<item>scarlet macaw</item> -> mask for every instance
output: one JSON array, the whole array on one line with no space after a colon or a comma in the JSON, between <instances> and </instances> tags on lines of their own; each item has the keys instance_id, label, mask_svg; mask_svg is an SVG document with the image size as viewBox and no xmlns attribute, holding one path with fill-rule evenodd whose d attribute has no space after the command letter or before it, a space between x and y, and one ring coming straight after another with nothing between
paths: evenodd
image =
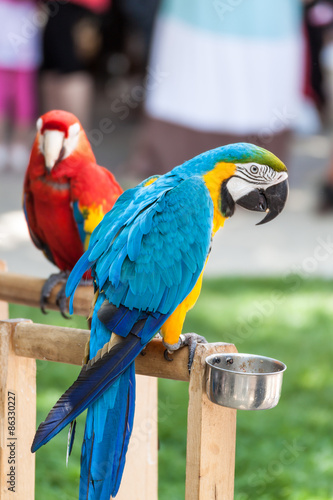
<instances>
[{"instance_id":1,"label":"scarlet macaw","mask_svg":"<svg viewBox=\"0 0 333 500\"><path fill-rule=\"evenodd\" d=\"M66 279L77 261L87 248L92 231L112 207L122 191L111 172L96 164L96 160L84 130L76 117L67 111L53 110L40 117L37 122L37 134L32 149L31 155L24 182L24 211L32 241L61 272L50 276L43 286L41 297L41 307L43 311L52 289L57 283ZM58 293L58 303L63 316L66 307L65 286ZM91 277L89 271L84 278Z\"/></svg>"},{"instance_id":2,"label":"scarlet macaw","mask_svg":"<svg viewBox=\"0 0 333 500\"><path fill-rule=\"evenodd\" d=\"M77 263L70 276L67 285L67 294L71 296L71 312L73 295L82 275L91 267L97 296L93 312L91 328L89 362L83 366L78 378L59 400L37 431L32 447L33 453L88 407L81 463L80 499L107 499L116 495L120 484L133 422L135 390L134 360L156 333L161 332L165 346L170 351L198 340L194 334L181 335L185 314L195 304L200 292L203 272L214 234L234 212L236 204L253 211L266 212L260 224L270 221L282 211L288 194L287 170L284 164L270 152L250 144L238 143L208 151L175 168L167 174L150 178L122 195L93 233L88 250Z\"/></svg>"}]
</instances>

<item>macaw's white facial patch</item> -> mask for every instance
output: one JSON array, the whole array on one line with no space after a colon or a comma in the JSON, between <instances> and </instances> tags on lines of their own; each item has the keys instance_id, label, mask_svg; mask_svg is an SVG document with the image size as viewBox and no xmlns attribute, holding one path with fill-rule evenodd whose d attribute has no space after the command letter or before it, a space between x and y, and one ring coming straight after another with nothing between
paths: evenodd
<instances>
[{"instance_id":1,"label":"macaw's white facial patch","mask_svg":"<svg viewBox=\"0 0 333 500\"><path fill-rule=\"evenodd\" d=\"M39 135L39 149L44 156L46 166L49 170L53 168L57 162L62 160L71 155L76 148L79 140L79 135L81 128L78 121L69 127L68 131L68 135L66 138L64 132L57 130L49 130L51 129L44 130L44 133ZM41 118L37 122L37 128L40 127L40 131L43 124Z\"/></svg>"},{"instance_id":2,"label":"macaw's white facial patch","mask_svg":"<svg viewBox=\"0 0 333 500\"><path fill-rule=\"evenodd\" d=\"M79 134L80 130L80 126L78 122L75 123L69 127L68 132L68 137L73 138Z\"/></svg>"},{"instance_id":3,"label":"macaw's white facial patch","mask_svg":"<svg viewBox=\"0 0 333 500\"><path fill-rule=\"evenodd\" d=\"M236 164L236 172L227 183L227 189L235 202L255 189L260 189L264 190L287 179L288 175L286 171L278 172L274 170L269 166L251 162L246 164Z\"/></svg>"},{"instance_id":4,"label":"macaw's white facial patch","mask_svg":"<svg viewBox=\"0 0 333 500\"><path fill-rule=\"evenodd\" d=\"M43 123L41 116L40 119L39 117L36 123L36 126L37 132L40 132L42 128L43 124Z\"/></svg>"},{"instance_id":5,"label":"macaw's white facial patch","mask_svg":"<svg viewBox=\"0 0 333 500\"><path fill-rule=\"evenodd\" d=\"M66 158L76 150L79 139L79 134L81 129L80 124L77 122L75 123L69 127L68 131L68 135L64 140L63 146L64 150L64 153L63 158Z\"/></svg>"}]
</instances>

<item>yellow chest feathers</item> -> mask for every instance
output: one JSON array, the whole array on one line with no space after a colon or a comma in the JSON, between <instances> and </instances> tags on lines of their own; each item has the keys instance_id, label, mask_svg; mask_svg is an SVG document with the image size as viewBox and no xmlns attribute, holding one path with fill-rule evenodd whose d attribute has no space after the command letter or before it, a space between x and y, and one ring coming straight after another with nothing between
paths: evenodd
<instances>
[{"instance_id":1,"label":"yellow chest feathers","mask_svg":"<svg viewBox=\"0 0 333 500\"><path fill-rule=\"evenodd\" d=\"M214 169L209 172L203 176L205 183L210 193L214 206L213 231L213 236L221 226L222 227L226 218L222 215L220 211L221 201L221 188L223 181L231 177L236 172L236 166L232 163L228 163L220 162L215 165Z\"/></svg>"}]
</instances>

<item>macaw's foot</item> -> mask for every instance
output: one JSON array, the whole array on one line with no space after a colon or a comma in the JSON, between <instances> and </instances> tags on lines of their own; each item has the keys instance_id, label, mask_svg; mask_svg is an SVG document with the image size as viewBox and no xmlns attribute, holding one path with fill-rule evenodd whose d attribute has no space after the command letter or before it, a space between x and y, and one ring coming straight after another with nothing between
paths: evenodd
<instances>
[{"instance_id":1,"label":"macaw's foot","mask_svg":"<svg viewBox=\"0 0 333 500\"><path fill-rule=\"evenodd\" d=\"M179 341L175 344L168 344L163 341L163 345L167 348L164 352L164 356L167 361L171 361L174 360L170 356L173 352L185 346L189 346L189 350L188 367L190 373L195 353L195 350L198 343L207 343L207 341L204 337L194 333L188 333L186 334L180 334Z\"/></svg>"},{"instance_id":2,"label":"macaw's foot","mask_svg":"<svg viewBox=\"0 0 333 500\"><path fill-rule=\"evenodd\" d=\"M66 319L72 319L66 313L67 307L67 303L66 290L67 278L66 281L59 291L56 298L56 303L58 306L62 316Z\"/></svg>"},{"instance_id":3,"label":"macaw's foot","mask_svg":"<svg viewBox=\"0 0 333 500\"><path fill-rule=\"evenodd\" d=\"M61 313L65 318L69 318L65 313L67 305L66 300L65 290L67 281L69 275L69 271L61 271L61 272L53 274L46 280L42 288L40 300L40 306L43 313L46 314L45 306L46 306L49 298L53 289L56 285L60 283L64 283L57 295L56 302L59 307Z\"/></svg>"}]
</instances>

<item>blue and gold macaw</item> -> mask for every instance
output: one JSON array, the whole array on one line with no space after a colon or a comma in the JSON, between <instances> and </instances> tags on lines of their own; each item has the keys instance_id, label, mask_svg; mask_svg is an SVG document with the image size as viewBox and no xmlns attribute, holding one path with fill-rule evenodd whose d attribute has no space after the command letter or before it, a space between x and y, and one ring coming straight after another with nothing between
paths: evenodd
<instances>
[{"instance_id":1,"label":"blue and gold macaw","mask_svg":"<svg viewBox=\"0 0 333 500\"><path fill-rule=\"evenodd\" d=\"M162 176L152 177L121 195L112 209L93 232L88 249L73 269L67 284L67 294L71 296L71 311L74 292L83 274L91 267L96 291L96 300L92 316L89 360L83 367L78 378L59 400L37 431L32 447L33 452L46 443L84 410L88 409L81 461L80 499L107 499L116 495L120 484L133 423L135 392L134 360L159 330L162 334L164 343L169 352L186 344L191 344L191 364L196 341L203 341L192 334L181 334L186 313L195 303L200 293L203 271L210 252L211 242L215 233L234 212L236 204L253 211L266 212L261 224L273 219L283 210L288 194L287 169L279 159L269 152L252 144L238 143L208 151L188 161Z\"/></svg>"}]
</instances>

